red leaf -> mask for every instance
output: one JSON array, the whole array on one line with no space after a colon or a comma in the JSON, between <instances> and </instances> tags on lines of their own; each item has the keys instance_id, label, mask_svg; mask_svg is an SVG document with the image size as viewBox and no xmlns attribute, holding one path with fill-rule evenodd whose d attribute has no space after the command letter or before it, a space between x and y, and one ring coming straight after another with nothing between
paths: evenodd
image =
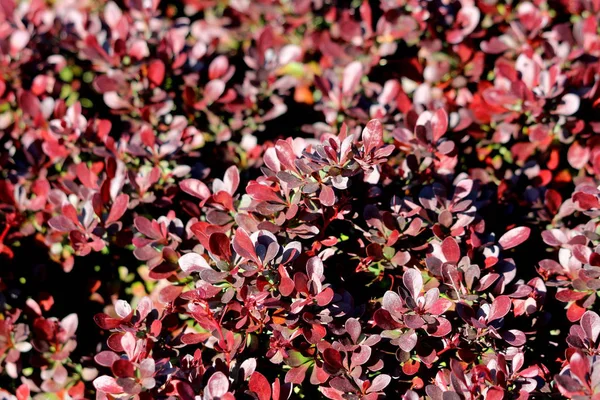
<instances>
[{"instance_id":1,"label":"red leaf","mask_svg":"<svg viewBox=\"0 0 600 400\"><path fill-rule=\"evenodd\" d=\"M275 149L279 162L288 170L296 171L294 163L296 156L291 145L288 141L282 140L278 140L276 144Z\"/></svg>"},{"instance_id":2,"label":"red leaf","mask_svg":"<svg viewBox=\"0 0 600 400\"><path fill-rule=\"evenodd\" d=\"M134 220L134 224L137 230L144 235L152 239L158 239L162 238L162 234L156 229L154 225L151 221L144 217L136 217Z\"/></svg>"},{"instance_id":3,"label":"red leaf","mask_svg":"<svg viewBox=\"0 0 600 400\"><path fill-rule=\"evenodd\" d=\"M461 254L459 246L454 238L448 236L442 243L441 247L444 255L447 261L452 262L458 262Z\"/></svg>"},{"instance_id":4,"label":"red leaf","mask_svg":"<svg viewBox=\"0 0 600 400\"><path fill-rule=\"evenodd\" d=\"M567 312L567 317L570 322L574 322L579 321L582 317L586 310L586 309L582 307L578 304L574 302L568 307Z\"/></svg>"},{"instance_id":5,"label":"red leaf","mask_svg":"<svg viewBox=\"0 0 600 400\"><path fill-rule=\"evenodd\" d=\"M97 180L97 176L89 169L85 163L79 163L76 167L76 173L78 178L87 188L94 189L98 188Z\"/></svg>"},{"instance_id":6,"label":"red leaf","mask_svg":"<svg viewBox=\"0 0 600 400\"><path fill-rule=\"evenodd\" d=\"M569 360L569 366L572 373L582 382L588 382L589 365L587 357L583 356L579 351L576 351Z\"/></svg>"},{"instance_id":7,"label":"red leaf","mask_svg":"<svg viewBox=\"0 0 600 400\"><path fill-rule=\"evenodd\" d=\"M434 115L431 121L433 132L433 138L436 143L442 136L444 136L448 128L448 116L445 110L442 108L435 111Z\"/></svg>"},{"instance_id":8,"label":"red leaf","mask_svg":"<svg viewBox=\"0 0 600 400\"><path fill-rule=\"evenodd\" d=\"M249 389L258 395L259 400L270 400L271 396L271 388L268 381L262 374L258 372L254 372L251 377L249 381Z\"/></svg>"},{"instance_id":9,"label":"red leaf","mask_svg":"<svg viewBox=\"0 0 600 400\"><path fill-rule=\"evenodd\" d=\"M234 237L233 242L233 247L237 254L246 259L258 262L254 245L246 232L242 228L238 228Z\"/></svg>"},{"instance_id":10,"label":"red leaf","mask_svg":"<svg viewBox=\"0 0 600 400\"><path fill-rule=\"evenodd\" d=\"M485 400L502 400L504 397L504 390L501 389L496 387L491 387L487 392L485 398Z\"/></svg>"},{"instance_id":11,"label":"red leaf","mask_svg":"<svg viewBox=\"0 0 600 400\"><path fill-rule=\"evenodd\" d=\"M118 221L124 214L127 209L129 202L129 196L125 194L120 194L115 200L112 206L108 216L105 222L107 226L114 222Z\"/></svg>"},{"instance_id":12,"label":"red leaf","mask_svg":"<svg viewBox=\"0 0 600 400\"><path fill-rule=\"evenodd\" d=\"M112 371L115 376L120 378L124 378L133 377L135 369L133 364L129 361L124 359L117 359L112 365Z\"/></svg>"},{"instance_id":13,"label":"red leaf","mask_svg":"<svg viewBox=\"0 0 600 400\"><path fill-rule=\"evenodd\" d=\"M230 260L232 255L231 250L229 237L225 234L220 232L216 232L211 234L209 238L209 249L211 253L223 260L228 261Z\"/></svg>"},{"instance_id":14,"label":"red leaf","mask_svg":"<svg viewBox=\"0 0 600 400\"><path fill-rule=\"evenodd\" d=\"M148 78L153 85L159 86L163 83L165 75L165 65L162 61L157 59L158 60L153 60L150 64L148 68Z\"/></svg>"},{"instance_id":15,"label":"red leaf","mask_svg":"<svg viewBox=\"0 0 600 400\"><path fill-rule=\"evenodd\" d=\"M504 317L510 310L512 302L508 296L503 295L495 298L492 304L487 320L490 322Z\"/></svg>"},{"instance_id":16,"label":"red leaf","mask_svg":"<svg viewBox=\"0 0 600 400\"><path fill-rule=\"evenodd\" d=\"M35 119L41 111L41 104L39 100L36 96L29 92L24 91L19 97L19 105L23 112L28 115Z\"/></svg>"},{"instance_id":17,"label":"red leaf","mask_svg":"<svg viewBox=\"0 0 600 400\"><path fill-rule=\"evenodd\" d=\"M330 303L333 298L334 294L333 290L330 288L326 288L320 293L316 296L315 297L315 301L316 299L318 305L322 307Z\"/></svg>"},{"instance_id":18,"label":"red leaf","mask_svg":"<svg viewBox=\"0 0 600 400\"><path fill-rule=\"evenodd\" d=\"M340 353L332 348L327 348L323 353L323 358L328 368L335 371L343 369L342 359Z\"/></svg>"}]
</instances>

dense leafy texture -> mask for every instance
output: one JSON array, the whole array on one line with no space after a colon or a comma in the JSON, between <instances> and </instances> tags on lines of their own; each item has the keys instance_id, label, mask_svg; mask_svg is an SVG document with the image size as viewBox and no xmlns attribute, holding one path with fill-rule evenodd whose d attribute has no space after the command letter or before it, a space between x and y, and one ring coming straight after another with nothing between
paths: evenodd
<instances>
[{"instance_id":1,"label":"dense leafy texture","mask_svg":"<svg viewBox=\"0 0 600 400\"><path fill-rule=\"evenodd\" d=\"M484 400L543 398L600 399L600 135L600 1L575 0L323 1L316 0L140 1L1 0L0 13L0 397L8 399L179 399L188 400L383 399Z\"/></svg>"}]
</instances>

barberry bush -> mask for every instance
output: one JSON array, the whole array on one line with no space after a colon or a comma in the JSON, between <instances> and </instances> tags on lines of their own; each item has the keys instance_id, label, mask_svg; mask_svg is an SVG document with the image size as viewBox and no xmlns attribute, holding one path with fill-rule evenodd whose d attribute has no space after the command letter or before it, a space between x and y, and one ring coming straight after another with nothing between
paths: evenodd
<instances>
[{"instance_id":1,"label":"barberry bush","mask_svg":"<svg viewBox=\"0 0 600 400\"><path fill-rule=\"evenodd\" d=\"M187 0L170 2L157 0L0 0L0 398L22 400L87 399L280 400L293 399L374 400L387 398L409 400L600 399L600 137L600 0L351 0Z\"/></svg>"}]
</instances>

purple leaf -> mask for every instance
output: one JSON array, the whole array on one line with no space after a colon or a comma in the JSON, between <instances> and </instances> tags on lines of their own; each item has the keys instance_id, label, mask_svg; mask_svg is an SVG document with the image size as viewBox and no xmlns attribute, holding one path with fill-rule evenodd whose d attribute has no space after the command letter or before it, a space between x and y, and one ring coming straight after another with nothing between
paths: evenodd
<instances>
[{"instance_id":1,"label":"purple leaf","mask_svg":"<svg viewBox=\"0 0 600 400\"><path fill-rule=\"evenodd\" d=\"M403 302L397 293L391 291L387 291L384 295L382 303L383 309L386 310L393 315L397 315L398 316L402 314L403 308Z\"/></svg>"},{"instance_id":2,"label":"purple leaf","mask_svg":"<svg viewBox=\"0 0 600 400\"><path fill-rule=\"evenodd\" d=\"M526 338L524 333L518 330L513 329L502 333L502 337L505 341L514 346L518 347L524 345L526 341Z\"/></svg>"},{"instance_id":3,"label":"purple leaf","mask_svg":"<svg viewBox=\"0 0 600 400\"><path fill-rule=\"evenodd\" d=\"M589 340L593 343L595 343L600 333L600 316L596 313L592 311L586 311L582 316L580 324L586 335Z\"/></svg>"}]
</instances>

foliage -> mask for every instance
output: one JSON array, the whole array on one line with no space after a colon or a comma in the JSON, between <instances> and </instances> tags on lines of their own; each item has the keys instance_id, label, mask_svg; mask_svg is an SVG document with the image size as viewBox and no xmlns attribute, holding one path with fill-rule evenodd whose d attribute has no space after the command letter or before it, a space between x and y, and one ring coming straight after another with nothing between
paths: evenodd
<instances>
[{"instance_id":1,"label":"foliage","mask_svg":"<svg viewBox=\"0 0 600 400\"><path fill-rule=\"evenodd\" d=\"M316 0L54 1L0 1L0 388L2 399L182 399L186 400L383 399L484 400L543 398L600 399L600 135L600 30L600 2L579 0L324 1Z\"/></svg>"}]
</instances>

